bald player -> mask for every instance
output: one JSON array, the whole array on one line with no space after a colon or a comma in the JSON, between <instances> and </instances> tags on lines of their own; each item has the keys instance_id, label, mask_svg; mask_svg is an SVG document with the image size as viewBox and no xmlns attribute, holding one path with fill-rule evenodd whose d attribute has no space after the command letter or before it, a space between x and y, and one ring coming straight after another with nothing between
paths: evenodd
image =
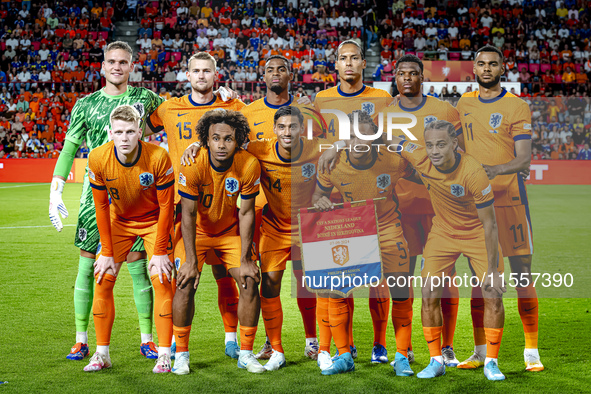
<instances>
[{"instance_id":1,"label":"bald player","mask_svg":"<svg viewBox=\"0 0 591 394\"><path fill-rule=\"evenodd\" d=\"M423 329L431 357L429 365L416 376L420 378L434 378L445 374L445 364L442 357L441 345L442 321L440 301L442 292L441 282L437 282L435 278L441 279L442 275L451 276L455 269L455 262L461 253L467 257L471 268L478 280L484 296L484 328L487 344L484 373L488 380L505 380L498 366L498 355L503 332L504 314L502 295L506 290L502 274L504 267L499 249L492 188L485 171L477 160L469 155L457 152L458 142L456 127L443 119L430 123L424 130L425 147L393 136L393 143L399 142L398 153L413 165L430 194L436 216L424 250L421 273L424 282L422 288L422 314Z\"/></svg>"},{"instance_id":2,"label":"bald player","mask_svg":"<svg viewBox=\"0 0 591 394\"><path fill-rule=\"evenodd\" d=\"M231 99L226 101L214 94L213 87L217 80L216 63L215 59L206 52L198 52L188 60L187 77L191 85L191 93L179 98L172 98L164 102L153 112L148 121L151 131L156 132L165 131L168 137L169 150L177 181L181 166L180 159L185 149L192 143L199 140L196 129L199 119L208 111L215 109L241 110L246 105L239 99ZM223 321L225 332L225 354L233 358L238 358L239 352L237 341L237 330L238 320L237 316L238 294L235 281L228 273L215 254L209 253L206 263L212 265L212 270L218 286L218 305ZM181 199L177 192L175 198L175 228L173 240L174 256L174 262L177 270L186 259L185 249L183 244L181 224L182 220ZM178 190L178 184L175 184L175 190Z\"/></svg>"},{"instance_id":3,"label":"bald player","mask_svg":"<svg viewBox=\"0 0 591 394\"><path fill-rule=\"evenodd\" d=\"M531 158L531 113L527 103L501 87L500 78L504 73L503 53L494 46L485 46L477 52L473 68L479 87L478 91L465 93L459 101L457 107L461 117L463 133L460 142L465 144L466 152L475 157L481 162L491 182L495 201L495 209L498 222L499 239L503 255L508 256L512 273L519 278L516 284L518 299L518 308L525 334L524 359L527 371L540 371L544 370L538 351L538 301L531 275L531 269L533 249L533 239L528 199L524 181L518 173L529 169ZM483 365L486 344L483 334L483 317L481 311L482 295L474 288L471 301L475 346L474 354L457 368L476 368Z\"/></svg>"},{"instance_id":4,"label":"bald player","mask_svg":"<svg viewBox=\"0 0 591 394\"><path fill-rule=\"evenodd\" d=\"M109 353L109 347L115 314L113 287L122 264L137 238L142 237L150 262L148 268L155 293L154 318L159 340L158 359L153 373L165 373L171 370L170 352L172 332L172 288L170 283L172 264L168 256L167 246L173 222L174 178L172 163L165 149L140 141L142 131L140 127L141 117L138 111L130 105L123 105L114 109L110 116L111 129L108 136L113 140L93 150L89 156L89 177L96 209L97 222L102 244L101 254L94 265L97 282L93 305L93 311L97 340L97 350L83 371L97 371L112 365Z\"/></svg>"},{"instance_id":5,"label":"bald player","mask_svg":"<svg viewBox=\"0 0 591 394\"><path fill-rule=\"evenodd\" d=\"M430 123L437 120L446 120L454 125L457 133L461 135L461 126L458 112L450 103L422 94L423 72L423 63L416 55L404 55L396 62L395 79L399 94L398 105L388 109L388 111L414 115L417 121L416 125L408 130L417 138L416 144L424 146L424 128ZM396 193L399 198L402 228L409 247L410 271L414 275L417 256L422 254L435 215L427 189L424 185L401 179L396 185ZM454 286L446 286L443 291L441 303L444 323L442 337L442 353L446 366L451 367L457 366L459 362L456 358L453 348L453 341L457 317L457 312L459 301L459 289ZM394 116L395 123L408 123L408 119L403 118L399 119ZM414 354L409 350L409 361L414 361Z\"/></svg>"}]
</instances>

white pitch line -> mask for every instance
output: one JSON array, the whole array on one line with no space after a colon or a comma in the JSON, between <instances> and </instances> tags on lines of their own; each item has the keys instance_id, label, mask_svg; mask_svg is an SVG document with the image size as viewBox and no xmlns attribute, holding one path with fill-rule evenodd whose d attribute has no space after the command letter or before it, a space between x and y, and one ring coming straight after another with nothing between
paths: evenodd
<instances>
[{"instance_id":1,"label":"white pitch line","mask_svg":"<svg viewBox=\"0 0 591 394\"><path fill-rule=\"evenodd\" d=\"M1 186L0 189L13 188L25 187L38 186L44 186L48 184L44 183L41 183L39 184L21 185L5 186Z\"/></svg>"},{"instance_id":2,"label":"white pitch line","mask_svg":"<svg viewBox=\"0 0 591 394\"><path fill-rule=\"evenodd\" d=\"M24 226L6 227L0 227L0 229L16 229L35 228L42 228L55 227L52 225L48 225L44 226ZM64 224L63 227L69 227L76 226L75 224Z\"/></svg>"}]
</instances>

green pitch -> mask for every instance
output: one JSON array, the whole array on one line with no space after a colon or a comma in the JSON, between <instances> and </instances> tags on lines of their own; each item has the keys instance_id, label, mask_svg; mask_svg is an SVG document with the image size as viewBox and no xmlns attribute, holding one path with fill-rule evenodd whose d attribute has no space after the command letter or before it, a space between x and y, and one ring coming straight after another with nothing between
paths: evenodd
<instances>
[{"instance_id":1,"label":"green pitch","mask_svg":"<svg viewBox=\"0 0 591 394\"><path fill-rule=\"evenodd\" d=\"M74 342L73 288L77 271L78 251L73 247L74 233L81 185L67 184L63 199L70 212L62 233L57 233L49 223L48 210L49 184L0 184L0 345L0 380L9 382L0 386L1 392L193 392L206 391L227 392L250 391L285 392L468 392L589 392L591 385L591 303L589 298L540 299L540 352L546 371L526 374L523 362L523 335L515 298L505 299L506 323L500 355L500 367L507 377L505 382L488 382L481 371L464 371L448 368L446 376L428 381L394 376L391 366L369 364L373 337L370 315L366 299L357 299L354 317L355 341L359 351L355 372L340 376L321 376L316 364L304 357L303 327L295 299L290 298L289 276L283 288L284 327L283 336L287 367L279 371L255 376L237 368L236 361L224 356L224 332L217 305L217 288L208 268L204 272L197 295L197 305L191 339L191 375L156 375L151 372L154 362L143 358L139 352L140 336L129 273L122 268L115 290L116 314L111 347L112 369L95 373L84 373L82 369L88 361L69 361L65 358ZM571 293L590 297L591 213L589 206L590 186L529 186L535 246L534 271L573 273L575 284ZM468 299L461 299L455 342L457 358L463 360L470 355L473 347ZM411 365L416 374L427 365L429 357L420 322L420 299L415 301L413 342L417 362ZM395 352L393 327L389 326L388 348L391 359ZM261 320L255 347L257 351L264 340L264 329ZM91 354L96 346L92 322L89 333Z\"/></svg>"}]
</instances>

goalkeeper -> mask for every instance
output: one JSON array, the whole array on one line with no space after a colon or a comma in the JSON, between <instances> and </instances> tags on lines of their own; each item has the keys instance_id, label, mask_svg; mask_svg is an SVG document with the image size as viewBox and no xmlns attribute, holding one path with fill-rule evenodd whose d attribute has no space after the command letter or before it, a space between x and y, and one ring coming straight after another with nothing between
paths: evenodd
<instances>
[{"instance_id":1,"label":"goalkeeper","mask_svg":"<svg viewBox=\"0 0 591 394\"><path fill-rule=\"evenodd\" d=\"M90 95L78 100L72 112L71 123L66 136L66 141L55 168L51 185L49 215L51 221L58 232L63 228L58 211L64 219L69 215L62 199L64 185L72 166L75 153L84 140L91 151L108 141L109 116L114 108L125 104L132 105L142 116L141 128L145 127L145 120L158 106L164 100L148 89L128 86L129 75L133 68L132 57L134 52L127 43L118 41L110 44L105 48L102 66L105 75L106 83L104 88ZM87 329L93 300L93 290L94 266L96 255L99 251L99 234L96 221L95 207L86 169L75 238L75 244L80 250L78 273L75 284L74 297L76 332L76 343L67 356L69 360L82 360L89 354ZM158 354L152 339L152 320L153 298L152 288L146 267L147 262L142 240L138 238L126 259L128 268L133 281L134 298L138 312L141 335L140 353L148 358L157 360Z\"/></svg>"}]
</instances>

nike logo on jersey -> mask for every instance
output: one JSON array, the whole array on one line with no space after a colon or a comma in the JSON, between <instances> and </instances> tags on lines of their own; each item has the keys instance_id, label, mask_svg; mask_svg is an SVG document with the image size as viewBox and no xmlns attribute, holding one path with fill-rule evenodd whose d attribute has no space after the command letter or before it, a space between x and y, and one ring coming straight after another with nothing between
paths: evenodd
<instances>
[{"instance_id":1,"label":"nike logo on jersey","mask_svg":"<svg viewBox=\"0 0 591 394\"><path fill-rule=\"evenodd\" d=\"M435 178L428 176L422 173L421 172L421 176L426 178L429 179L435 179Z\"/></svg>"},{"instance_id":2,"label":"nike logo on jersey","mask_svg":"<svg viewBox=\"0 0 591 394\"><path fill-rule=\"evenodd\" d=\"M464 116L467 116L471 114L472 113L464 113Z\"/></svg>"},{"instance_id":3,"label":"nike logo on jersey","mask_svg":"<svg viewBox=\"0 0 591 394\"><path fill-rule=\"evenodd\" d=\"M265 123L265 121L261 122L256 123L255 121L254 126L257 126L263 123Z\"/></svg>"},{"instance_id":4,"label":"nike logo on jersey","mask_svg":"<svg viewBox=\"0 0 591 394\"><path fill-rule=\"evenodd\" d=\"M399 263L399 266L403 266L408 262L403 262L405 263Z\"/></svg>"},{"instance_id":5,"label":"nike logo on jersey","mask_svg":"<svg viewBox=\"0 0 591 394\"><path fill-rule=\"evenodd\" d=\"M514 245L513 249L515 250L520 248L526 244L522 244L515 247Z\"/></svg>"},{"instance_id":6,"label":"nike logo on jersey","mask_svg":"<svg viewBox=\"0 0 591 394\"><path fill-rule=\"evenodd\" d=\"M342 183L341 181L341 186L346 186L352 184L352 182L348 183Z\"/></svg>"},{"instance_id":7,"label":"nike logo on jersey","mask_svg":"<svg viewBox=\"0 0 591 394\"><path fill-rule=\"evenodd\" d=\"M180 117L185 115L189 113L188 112L186 113L181 113L183 114L177 113L177 117Z\"/></svg>"},{"instance_id":8,"label":"nike logo on jersey","mask_svg":"<svg viewBox=\"0 0 591 394\"><path fill-rule=\"evenodd\" d=\"M106 181L110 182L111 181L117 180L119 178L111 178L113 179L106 178Z\"/></svg>"}]
</instances>

